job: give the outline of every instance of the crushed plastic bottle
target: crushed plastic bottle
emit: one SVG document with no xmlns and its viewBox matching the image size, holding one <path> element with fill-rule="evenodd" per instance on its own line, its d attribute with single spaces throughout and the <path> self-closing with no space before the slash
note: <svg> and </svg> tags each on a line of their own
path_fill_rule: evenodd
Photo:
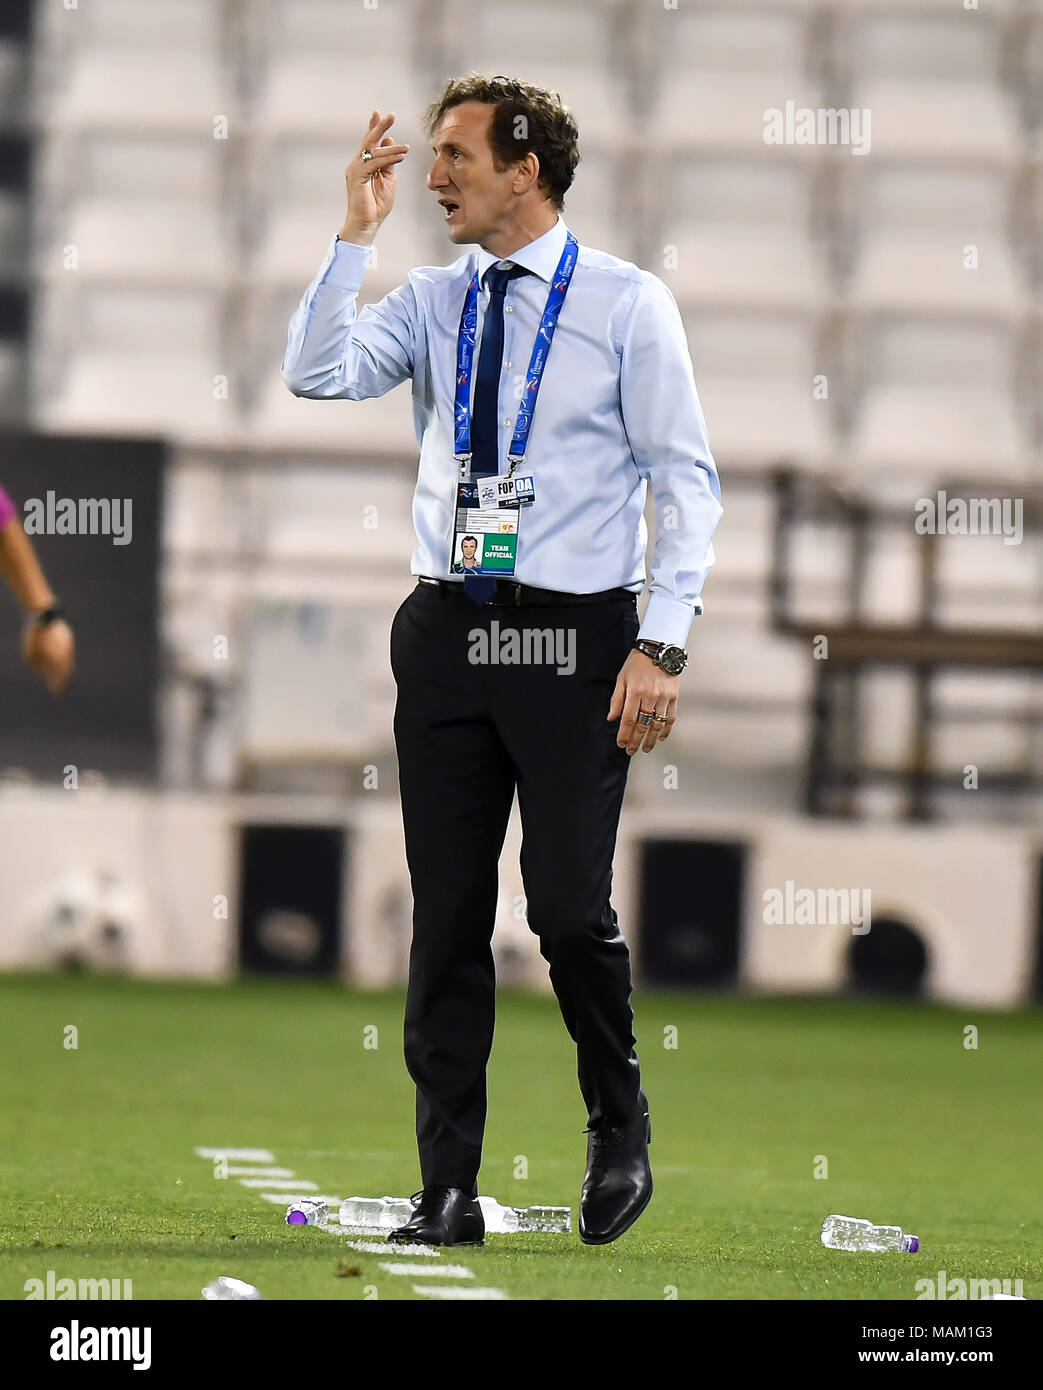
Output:
<svg viewBox="0 0 1043 1390">
<path fill-rule="evenodd" d="M 479 1200 L 487 1233 L 534 1232 L 567 1234 L 571 1232 L 571 1207 L 533 1206 L 525 1209 L 502 1205 L 492 1197 L 480 1196 Z M 411 1199 L 386 1197 L 380 1198 L 351 1197 L 345 1200 L 340 1207 L 339 1217 L 341 1226 L 355 1234 L 389 1231 L 408 1224 L 416 1209 Z"/>
<path fill-rule="evenodd" d="M 838 1215 L 829 1215 L 823 1223 L 821 1238 L 823 1245 L 832 1249 L 880 1253 L 889 1252 L 916 1253 L 919 1249 L 919 1236 L 906 1233 L 898 1226 L 876 1226 L 867 1220 Z"/>
<path fill-rule="evenodd" d="M 326 1227 L 329 1222 L 329 1212 L 328 1203 L 324 1200 L 302 1198 L 288 1206 L 286 1213 L 286 1223 L 290 1225 L 308 1225 Z"/>
<path fill-rule="evenodd" d="M 256 1287 L 236 1278 L 228 1276 L 221 1276 L 214 1280 L 201 1290 L 202 1298 L 209 1301 L 233 1301 L 262 1300 L 262 1295 Z"/>
<path fill-rule="evenodd" d="M 389 1231 L 406 1224 L 415 1213 L 415 1207 L 408 1198 L 393 1198 L 386 1196 L 382 1198 L 351 1197 L 342 1202 L 339 1212 L 340 1225 L 352 1232 L 359 1234 L 376 1231 Z"/>
<path fill-rule="evenodd" d="M 480 1196 L 478 1200 L 482 1209 L 486 1233 L 537 1232 L 567 1234 L 571 1232 L 571 1209 L 567 1207 L 533 1206 L 528 1208 L 518 1208 L 502 1205 L 490 1197 Z"/>
</svg>

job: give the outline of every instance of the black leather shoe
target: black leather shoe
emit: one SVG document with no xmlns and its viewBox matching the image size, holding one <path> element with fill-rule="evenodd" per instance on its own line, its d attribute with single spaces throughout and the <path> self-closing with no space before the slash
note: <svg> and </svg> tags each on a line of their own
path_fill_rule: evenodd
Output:
<svg viewBox="0 0 1043 1390">
<path fill-rule="evenodd" d="M 588 1129 L 587 1168 L 580 1201 L 579 1229 L 581 1240 L 588 1245 L 607 1244 L 617 1239 L 637 1220 L 652 1198 L 653 1184 L 647 1149 L 652 1136 L 646 1096 L 642 1091 L 637 1115 L 629 1125 L 614 1127 L 599 1126 Z"/>
<path fill-rule="evenodd" d="M 414 1215 L 407 1224 L 392 1231 L 387 1237 L 388 1243 L 419 1243 L 442 1246 L 465 1245 L 484 1245 L 484 1220 L 479 1202 L 462 1189 L 442 1186 L 424 1189 Z"/>
</svg>

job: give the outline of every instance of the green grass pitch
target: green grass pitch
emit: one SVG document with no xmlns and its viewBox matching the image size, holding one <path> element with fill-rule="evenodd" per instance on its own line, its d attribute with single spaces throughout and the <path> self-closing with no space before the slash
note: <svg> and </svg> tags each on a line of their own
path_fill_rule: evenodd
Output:
<svg viewBox="0 0 1043 1390">
<path fill-rule="evenodd" d="M 613 1246 L 587 1249 L 573 1236 L 488 1236 L 485 1248 L 448 1251 L 441 1258 L 471 1268 L 474 1286 L 500 1289 L 509 1299 L 915 1299 L 920 1278 L 1021 1278 L 1026 1298 L 1043 1298 L 1038 1092 L 1043 1065 L 1043 1017 L 911 1004 L 635 993 L 639 1047 L 652 1116 L 655 1196 L 639 1223 Z M 273 1299 L 409 1299 L 415 1280 L 381 1271 L 380 1262 L 409 1256 L 359 1253 L 337 1236 L 284 1225 L 284 1212 L 192 1152 L 197 1147 L 258 1147 L 327 1194 L 408 1195 L 419 1186 L 413 1131 L 413 1092 L 401 1058 L 402 994 L 362 994 L 331 985 L 249 981 L 222 988 L 90 977 L 0 977 L 3 1228 L 0 1237 L 0 1297 L 21 1300 L 29 1278 L 131 1278 L 135 1299 L 199 1299 L 202 1286 L 222 1273 L 242 1277 Z M 585 1115 L 576 1085 L 574 1051 L 551 998 L 502 994 L 490 1077 L 490 1112 L 480 1190 L 508 1203 L 577 1205 L 585 1158 Z M 832 1211 L 901 1225 L 922 1239 L 918 1255 L 848 1254 L 821 1247 L 820 1222 Z M 968 1023 L 979 1029 L 977 1050 L 963 1046 Z M 828 1160 L 828 1177 L 814 1177 L 818 1156 Z M 63 1045 L 70 1025 L 78 1030 L 76 1049 Z M 515 1177 L 523 1155 L 529 1176 Z"/>
</svg>

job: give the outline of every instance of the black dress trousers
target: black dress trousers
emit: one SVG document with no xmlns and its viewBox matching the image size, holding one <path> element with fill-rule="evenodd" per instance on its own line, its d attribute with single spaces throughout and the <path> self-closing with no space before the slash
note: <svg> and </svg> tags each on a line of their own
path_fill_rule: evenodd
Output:
<svg viewBox="0 0 1043 1390">
<path fill-rule="evenodd" d="M 566 1027 L 576 1045 L 580 1088 L 592 1123 L 622 1124 L 632 1118 L 641 1088 L 630 1001 L 632 983 L 629 952 L 610 904 L 611 866 L 630 757 L 616 743 L 619 724 L 606 719 L 614 683 L 639 631 L 635 597 L 615 597 L 590 605 L 508 607 L 476 604 L 462 593 L 419 583 L 397 611 L 391 630 L 391 663 L 398 691 L 394 724 L 407 857 L 415 906 L 404 1033 L 406 1065 L 417 1089 L 416 1126 L 423 1186 L 455 1186 L 476 1193 L 486 1115 L 486 1071 L 494 1030 L 495 980 L 491 943 L 496 909 L 499 858 L 516 789 L 523 832 L 521 862 L 529 928 L 537 934 Z"/>
</svg>

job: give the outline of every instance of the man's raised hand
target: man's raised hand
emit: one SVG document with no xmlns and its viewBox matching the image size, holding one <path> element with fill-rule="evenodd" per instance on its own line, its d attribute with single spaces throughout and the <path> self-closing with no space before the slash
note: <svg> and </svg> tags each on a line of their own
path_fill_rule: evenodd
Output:
<svg viewBox="0 0 1043 1390">
<path fill-rule="evenodd" d="M 347 211 L 345 222 L 339 234 L 341 239 L 359 244 L 371 244 L 381 223 L 392 209 L 395 193 L 395 166 L 403 160 L 408 150 L 408 145 L 395 144 L 387 132 L 395 120 L 394 112 L 382 117 L 379 110 L 373 110 L 369 125 L 354 156 L 347 166 L 345 172 Z M 372 156 L 367 159 L 363 157 L 365 150 Z"/>
</svg>

